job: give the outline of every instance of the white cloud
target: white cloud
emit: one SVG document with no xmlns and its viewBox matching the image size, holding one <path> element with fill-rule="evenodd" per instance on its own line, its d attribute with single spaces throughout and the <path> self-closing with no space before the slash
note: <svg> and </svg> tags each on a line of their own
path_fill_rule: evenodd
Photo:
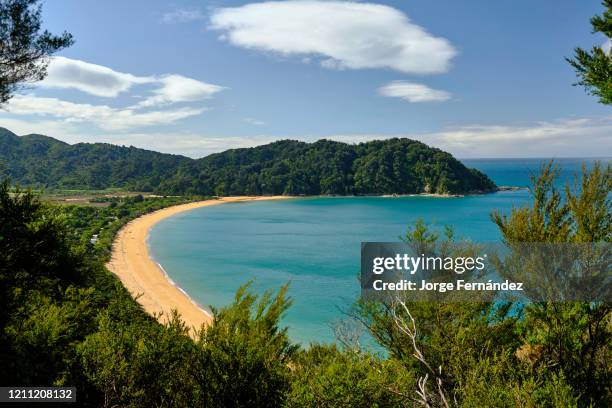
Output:
<svg viewBox="0 0 612 408">
<path fill-rule="evenodd" d="M 58 56 L 52 58 L 48 67 L 48 75 L 44 80 L 36 85 L 49 88 L 70 88 L 77 89 L 83 92 L 102 97 L 115 97 L 122 92 L 126 91 L 134 85 L 153 82 L 155 79 L 148 77 L 139 77 L 131 74 L 118 72 L 104 66 Z"/>
<path fill-rule="evenodd" d="M 185 108 L 170 110 L 140 112 L 131 108 L 121 109 L 113 108 L 106 105 L 98 105 L 74 103 L 54 98 L 39 97 L 32 95 L 17 95 L 10 100 L 6 107 L 7 111 L 15 115 L 31 115 L 47 117 L 52 116 L 68 123 L 78 123 L 85 122 L 93 124 L 102 129 L 113 130 L 121 130 L 136 127 L 169 124 L 185 118 L 201 114 L 206 109 Z"/>
<path fill-rule="evenodd" d="M 168 75 L 157 79 L 162 86 L 152 92 L 156 95 L 150 96 L 136 105 L 140 107 L 145 107 L 161 105 L 166 105 L 179 102 L 192 102 L 212 97 L 216 93 L 224 89 L 223 87 L 199 81 L 179 75 Z"/>
<path fill-rule="evenodd" d="M 101 129 L 123 130 L 139 127 L 167 124 L 200 114 L 208 109 L 201 107 L 185 107 L 178 109 L 166 109 L 168 105 L 184 102 L 191 103 L 210 98 L 225 88 L 176 74 L 156 76 L 138 76 L 113 70 L 107 67 L 63 57 L 53 57 L 49 66 L 49 74 L 45 80 L 36 85 L 45 88 L 75 89 L 95 96 L 113 98 L 137 85 L 148 85 L 149 89 L 145 90 L 145 95 L 140 102 L 132 106 L 121 108 L 111 107 L 105 104 L 77 103 L 50 97 L 40 97 L 33 95 L 17 95 L 6 105 L 6 110 L 13 115 L 23 115 L 48 117 L 54 117 L 65 123 L 89 123 Z"/>
<path fill-rule="evenodd" d="M 250 124 L 258 126 L 262 126 L 266 125 L 266 122 L 252 118 L 248 117 L 243 119 L 246 122 Z"/>
<path fill-rule="evenodd" d="M 0 116 L 0 127 L 3 127 L 18 135 L 23 135 L 36 133 L 53 137 L 69 143 L 73 143 L 76 141 L 74 140 L 83 141 L 78 139 L 73 139 L 72 136 L 76 136 L 80 133 L 80 137 L 83 138 L 83 133 L 79 132 L 75 129 L 73 124 L 52 119 L 50 120 L 25 120 L 16 116 L 9 117 L 5 116 Z"/>
<path fill-rule="evenodd" d="M 222 38 L 237 46 L 288 55 L 322 56 L 321 64 L 325 67 L 339 69 L 388 68 L 405 73 L 422 74 L 442 73 L 448 71 L 451 59 L 456 55 L 456 50 L 448 40 L 431 35 L 423 28 L 412 22 L 405 14 L 391 7 L 377 4 L 342 1 L 274 1 L 250 4 L 239 7 L 216 9 L 211 16 L 211 28 L 223 32 Z"/>
<path fill-rule="evenodd" d="M 37 85 L 42 87 L 51 88 L 77 89 L 81 91 L 95 96 L 106 97 L 115 97 L 136 85 L 149 84 L 158 87 L 151 91 L 154 95 L 147 97 L 135 107 L 148 107 L 183 102 L 192 102 L 212 97 L 216 93 L 224 89 L 223 87 L 175 74 L 156 76 L 140 76 L 119 72 L 107 67 L 78 60 L 61 57 L 53 57 L 49 65 L 47 77 Z"/>
<path fill-rule="evenodd" d="M 111 129 L 107 130 L 100 130 L 74 122 L 68 122 L 53 120 L 49 121 L 45 120 L 36 121 L 2 117 L 0 113 L 0 127 L 4 127 L 19 135 L 35 133 L 51 136 L 71 144 L 78 143 L 109 143 L 117 145 L 134 146 L 145 149 L 168 153 L 185 155 L 194 158 L 199 158 L 214 153 L 233 148 L 251 147 L 272 142 L 279 138 L 268 136 L 238 137 L 232 136 L 228 137 L 200 134 L 192 132 L 116 132 Z"/>
<path fill-rule="evenodd" d="M 601 48 L 607 53 L 610 54 L 612 51 L 612 41 L 611 39 L 607 39 L 605 43 L 603 44 Z"/>
<path fill-rule="evenodd" d="M 460 157 L 599 157 L 612 150 L 612 140 L 609 136 L 612 132 L 612 117 L 602 117 L 598 118 L 567 118 L 558 120 L 518 125 L 476 125 L 454 126 L 437 132 L 393 135 L 338 135 L 329 137 L 334 140 L 356 143 L 371 140 L 395 137 L 405 137 L 417 140 L 449 152 Z"/>
<path fill-rule="evenodd" d="M 100 135 L 99 139 L 108 143 L 123 145 L 132 145 L 143 148 L 162 152 L 166 153 L 179 154 L 194 158 L 200 158 L 210 154 L 230 149 L 252 147 L 273 142 L 276 138 L 267 136 L 247 137 L 225 137 L 213 136 L 188 132 L 182 133 L 140 133 L 108 134 Z"/>
<path fill-rule="evenodd" d="M 433 89 L 425 85 L 406 81 L 394 81 L 378 89 L 379 94 L 384 96 L 400 98 L 412 103 L 429 102 L 440 102 L 449 100 L 451 98 L 451 94 L 445 91 Z"/>
<path fill-rule="evenodd" d="M 184 23 L 195 21 L 202 20 L 206 18 L 205 14 L 201 10 L 178 9 L 173 11 L 162 14 L 162 22 L 167 24 Z"/>
<path fill-rule="evenodd" d="M 307 135 L 293 138 L 311 142 L 323 138 L 350 143 L 355 143 L 399 137 L 414 139 L 449 152 L 458 157 L 600 157 L 612 150 L 612 116 L 598 118 L 569 118 L 553 121 L 514 125 L 476 125 L 454 126 L 435 132 L 424 133 L 380 134 Z M 158 132 L 116 132 L 112 126 L 101 129 L 77 121 L 49 120 L 45 117 L 23 120 L 0 113 L 0 126 L 8 128 L 18 134 L 37 133 L 48 135 L 71 143 L 82 142 L 103 142 L 127 145 L 169 153 L 183 154 L 192 157 L 199 157 L 233 148 L 250 147 L 275 141 L 287 137 L 276 135 L 260 135 L 245 137 L 210 135 L 187 132 L 162 133 Z M 150 121 L 151 118 L 138 119 L 133 120 Z"/>
</svg>

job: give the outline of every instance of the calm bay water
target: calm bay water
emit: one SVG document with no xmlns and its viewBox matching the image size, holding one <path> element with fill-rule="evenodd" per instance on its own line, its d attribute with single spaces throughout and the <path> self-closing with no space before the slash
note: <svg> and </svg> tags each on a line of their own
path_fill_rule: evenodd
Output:
<svg viewBox="0 0 612 408">
<path fill-rule="evenodd" d="M 478 241 L 497 241 L 500 236 L 495 226 L 490 220 L 490 214 L 494 209 L 506 214 L 514 206 L 521 206 L 529 203 L 529 191 L 521 190 L 458 198 L 414 197 L 390 198 L 377 197 L 309 198 L 227 204 L 203 208 L 176 215 L 155 225 L 149 237 L 150 252 L 178 285 L 185 289 L 194 300 L 203 305 L 221 307 L 230 303 L 237 288 L 250 280 L 254 280 L 254 289 L 260 293 L 268 289 L 275 289 L 288 282 L 294 303 L 283 322 L 288 325 L 292 339 L 306 344 L 312 341 L 329 341 L 334 339 L 332 324 L 343 316 L 339 309 L 348 307 L 359 294 L 358 274 L 361 241 L 397 241 L 417 219 L 422 218 L 436 229 L 451 224 L 459 236 Z M 477 159 L 463 161 L 466 165 L 483 171 L 499 185 L 528 186 L 530 174 L 537 173 L 542 159 Z M 563 170 L 560 182 L 571 180 L 586 159 L 562 159 L 557 161 Z"/>
</svg>

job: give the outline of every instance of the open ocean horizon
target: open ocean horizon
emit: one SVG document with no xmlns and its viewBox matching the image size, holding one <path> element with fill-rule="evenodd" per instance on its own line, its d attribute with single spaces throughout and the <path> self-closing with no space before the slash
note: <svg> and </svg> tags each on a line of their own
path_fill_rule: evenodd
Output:
<svg viewBox="0 0 612 408">
<path fill-rule="evenodd" d="M 178 214 L 163 220 L 152 228 L 148 240 L 151 255 L 163 268 L 171 279 L 201 305 L 219 308 L 230 304 L 238 287 L 250 281 L 257 293 L 276 289 L 290 282 L 289 293 L 294 303 L 282 322 L 288 326 L 291 339 L 304 344 L 334 340 L 333 326 L 344 317 L 343 313 L 359 296 L 360 243 L 364 241 L 396 241 L 421 217 L 431 228 L 440 230 L 446 225 L 452 226 L 458 237 L 483 242 L 499 241 L 500 235 L 489 216 L 494 210 L 507 214 L 512 208 L 530 204 L 530 191 L 523 189 L 482 195 L 447 198 L 422 196 L 404 197 L 310 197 L 273 201 L 258 201 L 226 204 L 201 208 Z M 531 178 L 548 159 L 462 159 L 465 165 L 483 171 L 499 186 L 529 187 Z M 555 160 L 561 171 L 558 186 L 572 181 L 584 164 L 591 167 L 596 159 L 564 158 Z M 610 158 L 603 158 L 602 163 L 610 162 Z"/>
</svg>

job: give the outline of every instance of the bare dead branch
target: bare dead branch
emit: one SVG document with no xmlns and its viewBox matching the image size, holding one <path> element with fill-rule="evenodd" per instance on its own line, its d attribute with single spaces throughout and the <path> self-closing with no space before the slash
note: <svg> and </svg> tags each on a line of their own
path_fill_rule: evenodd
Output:
<svg viewBox="0 0 612 408">
<path fill-rule="evenodd" d="M 431 408 L 435 398 L 427 392 L 427 383 L 430 373 L 435 379 L 439 399 L 443 407 L 449 408 L 449 404 L 444 392 L 442 376 L 442 368 L 441 364 L 436 372 L 426 360 L 417 343 L 418 333 L 415 320 L 405 302 L 398 298 L 395 307 L 391 308 L 391 313 L 397 328 L 409 338 L 412 344 L 413 350 L 413 356 L 426 367 L 429 372 L 417 380 L 417 387 L 416 394 L 420 397 L 417 401 L 426 407 Z M 399 304 L 409 320 L 409 321 L 398 315 L 397 310 Z"/>
</svg>

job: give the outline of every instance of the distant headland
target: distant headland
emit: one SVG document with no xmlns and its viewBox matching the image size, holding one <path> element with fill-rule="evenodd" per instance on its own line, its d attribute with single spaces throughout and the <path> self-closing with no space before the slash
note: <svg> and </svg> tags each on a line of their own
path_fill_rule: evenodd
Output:
<svg viewBox="0 0 612 408">
<path fill-rule="evenodd" d="M 115 188 L 169 195 L 239 196 L 288 195 L 396 195 L 425 194 L 445 196 L 486 193 L 499 190 L 494 182 L 486 175 L 475 169 L 468 168 L 448 153 L 415 140 L 397 138 L 354 144 L 325 140 L 309 143 L 292 140 L 283 140 L 251 148 L 233 149 L 196 159 L 135 148 L 101 143 L 80 143 L 71 145 L 51 137 L 34 134 L 18 136 L 6 129 L 0 128 L 0 170 L 20 185 L 56 189 L 98 189 Z"/>
</svg>

